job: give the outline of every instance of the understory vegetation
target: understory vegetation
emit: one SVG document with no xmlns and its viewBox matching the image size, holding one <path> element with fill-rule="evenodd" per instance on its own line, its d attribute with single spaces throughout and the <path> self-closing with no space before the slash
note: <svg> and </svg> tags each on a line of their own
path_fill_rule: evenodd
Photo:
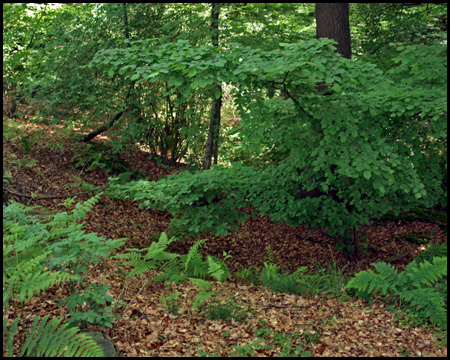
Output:
<svg viewBox="0 0 450 360">
<path fill-rule="evenodd" d="M 378 356 L 447 356 L 447 4 L 435 3 L 355 3 L 81 3 L 59 4 L 3 3 L 3 356 Z"/>
<path fill-rule="evenodd" d="M 55 356 L 91 356 L 102 354 L 102 349 L 87 336 L 77 334 L 78 330 L 94 324 L 104 327 L 112 327 L 118 315 L 117 308 L 128 304 L 107 294 L 108 286 L 101 283 L 87 285 L 83 278 L 89 264 L 100 261 L 124 244 L 125 239 L 107 240 L 92 233 L 86 235 L 76 220 L 81 220 L 102 195 L 98 194 L 85 203 L 78 203 L 72 211 L 69 206 L 71 200 L 65 201 L 69 211 L 54 215 L 52 219 L 43 223 L 34 216 L 25 215 L 27 209 L 17 203 L 3 207 L 4 245 L 4 288 L 3 305 L 23 307 L 23 302 L 28 301 L 56 284 L 67 281 L 74 294 L 59 301 L 58 305 L 66 305 L 70 320 L 57 330 L 62 319 L 55 318 L 48 322 L 49 314 L 40 321 L 39 316 L 35 317 L 31 326 L 18 332 L 18 317 L 8 326 L 8 319 L 3 319 L 4 349 L 11 357 L 15 336 L 27 336 L 20 355 Z M 305 274 L 306 266 L 290 274 L 281 274 L 279 266 L 270 261 L 270 249 L 262 270 L 255 267 L 242 270 L 235 274 L 246 281 L 265 286 L 273 291 L 308 296 L 327 293 L 346 301 L 350 299 L 343 289 L 355 289 L 350 294 L 369 300 L 379 291 L 383 297 L 376 301 L 398 297 L 400 309 L 410 309 L 420 322 L 437 325 L 446 332 L 447 326 L 447 257 L 433 257 L 431 262 L 425 260 L 440 250 L 435 247 L 423 253 L 400 273 L 391 265 L 384 263 L 373 264 L 377 274 L 370 270 L 357 273 L 349 281 L 336 268 L 310 275 Z M 167 252 L 167 245 L 180 239 L 162 233 L 158 241 L 153 242 L 149 248 L 139 249 L 130 249 L 114 258 L 128 260 L 122 264 L 133 268 L 125 277 L 130 278 L 153 269 L 161 272 L 150 281 L 164 282 L 170 290 L 170 283 L 193 282 L 199 291 L 190 306 L 204 316 L 213 320 L 218 319 L 244 322 L 248 312 L 236 300 L 228 301 L 215 297 L 212 281 L 226 281 L 232 276 L 226 262 L 231 255 L 224 253 L 222 260 L 209 255 L 205 260 L 198 250 L 207 239 L 197 241 L 185 255 Z M 291 343 L 298 333 L 289 337 L 266 328 L 262 328 L 256 333 L 275 336 L 272 345 L 257 342 L 245 347 L 235 347 L 235 355 L 253 354 L 255 349 L 278 345 L 283 346 L 279 356 L 298 355 L 306 356 L 301 343 L 294 347 Z M 173 292 L 161 300 L 171 314 L 178 315 L 180 292 Z"/>
</svg>

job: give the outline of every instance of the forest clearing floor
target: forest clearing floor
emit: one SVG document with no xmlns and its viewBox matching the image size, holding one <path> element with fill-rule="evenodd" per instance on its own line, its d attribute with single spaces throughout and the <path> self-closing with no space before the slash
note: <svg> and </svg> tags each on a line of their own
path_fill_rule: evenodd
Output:
<svg viewBox="0 0 450 360">
<path fill-rule="evenodd" d="M 327 294 L 308 297 L 277 293 L 245 282 L 234 276 L 232 280 L 214 284 L 215 297 L 234 302 L 250 313 L 243 322 L 207 319 L 189 306 L 198 291 L 191 282 L 175 285 L 169 290 L 162 283 L 151 282 L 152 274 L 146 273 L 126 280 L 119 260 L 106 259 L 102 264 L 91 266 L 86 278 L 87 284 L 100 282 L 112 286 L 108 292 L 114 299 L 127 301 L 128 306 L 121 306 L 121 318 L 109 329 L 105 330 L 124 356 L 197 356 L 201 353 L 229 356 L 234 350 L 232 346 L 243 346 L 258 341 L 263 345 L 254 355 L 259 356 L 277 356 L 280 352 L 280 346 L 270 347 L 276 340 L 262 337 L 258 329 L 265 327 L 288 336 L 299 333 L 293 344 L 303 343 L 303 351 L 309 351 L 313 356 L 447 356 L 447 344 L 437 345 L 439 338 L 435 327 L 416 326 L 402 322 L 388 309 L 389 305 L 381 302 L 369 303 L 362 299 L 350 297 L 345 301 Z M 399 270 L 425 249 L 424 245 L 408 241 L 404 235 L 421 233 L 429 244 L 446 242 L 446 221 L 410 221 L 399 219 L 375 221 L 361 229 L 367 233 L 367 246 L 361 259 L 350 261 L 335 246 L 335 241 L 319 230 L 311 230 L 304 226 L 294 227 L 281 223 L 276 224 L 267 216 L 256 215 L 227 236 L 215 237 L 211 234 L 176 241 L 168 251 L 184 253 L 199 239 L 210 239 L 200 247 L 201 253 L 221 257 L 224 250 L 233 255 L 227 262 L 232 272 L 254 265 L 262 267 L 268 256 L 286 272 L 292 272 L 301 266 L 306 266 L 313 272 L 334 265 L 348 276 L 358 271 L 371 268 L 370 263 L 390 260 Z M 75 154 L 74 146 L 88 146 L 76 142 L 71 135 L 64 135 L 60 126 L 37 125 L 22 119 L 15 122 L 30 135 L 13 140 L 3 138 L 3 174 L 7 168 L 9 182 L 3 189 L 5 197 L 58 212 L 67 210 L 60 203 L 68 196 L 79 194 L 76 201 L 84 201 L 93 195 L 82 186 L 82 181 L 103 188 L 111 175 L 104 170 L 96 169 L 89 172 L 74 168 L 70 160 Z M 83 221 L 86 233 L 93 232 L 108 239 L 127 238 L 126 245 L 119 249 L 148 247 L 155 240 L 153 236 L 169 230 L 170 213 L 140 208 L 137 202 L 110 199 L 104 194 Z M 55 306 L 59 299 L 70 295 L 68 285 L 53 288 L 24 305 L 25 322 L 37 315 L 43 316 L 47 314 L 68 318 L 64 307 Z M 131 172 L 139 172 L 145 177 L 155 180 L 180 169 L 159 166 L 144 152 L 133 148 L 117 155 L 126 162 Z M 161 299 L 174 291 L 181 291 L 179 315 L 170 314 Z M 12 303 L 9 309 L 3 309 L 3 315 L 12 318 L 21 314 L 20 307 Z M 98 136 L 94 142 L 109 142 L 106 137 Z M 31 193 L 37 194 L 32 201 Z"/>
</svg>

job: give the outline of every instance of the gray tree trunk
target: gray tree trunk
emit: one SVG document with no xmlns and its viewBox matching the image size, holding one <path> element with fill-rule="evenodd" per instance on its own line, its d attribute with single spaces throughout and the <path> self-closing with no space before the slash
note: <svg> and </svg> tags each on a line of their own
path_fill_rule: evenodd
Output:
<svg viewBox="0 0 450 360">
<path fill-rule="evenodd" d="M 213 155 L 214 157 L 214 164 L 217 164 L 218 158 L 218 147 L 221 113 L 222 97 L 220 96 L 216 99 L 215 95 L 218 90 L 222 91 L 221 87 L 218 83 L 214 88 L 212 94 L 213 98 L 213 102 L 210 115 L 210 122 L 203 166 L 203 170 L 210 169 Z M 220 3 L 212 3 L 211 14 L 211 33 L 212 31 L 211 39 L 214 46 L 218 46 L 219 35 L 218 30 Z"/>
</svg>

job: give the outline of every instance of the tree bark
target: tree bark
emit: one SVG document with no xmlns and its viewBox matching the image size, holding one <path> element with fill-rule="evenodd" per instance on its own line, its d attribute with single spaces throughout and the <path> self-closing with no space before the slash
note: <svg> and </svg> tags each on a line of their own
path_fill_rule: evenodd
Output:
<svg viewBox="0 0 450 360">
<path fill-rule="evenodd" d="M 316 3 L 316 38 L 328 38 L 337 41 L 337 52 L 347 59 L 351 59 L 351 42 L 349 20 L 349 3 Z"/>
<path fill-rule="evenodd" d="M 214 88 L 212 94 L 213 98 L 213 102 L 211 110 L 210 121 L 208 136 L 203 164 L 203 170 L 210 169 L 212 157 L 214 156 L 214 164 L 217 164 L 218 158 L 218 148 L 219 134 L 221 115 L 221 111 L 222 99 L 221 94 L 218 98 L 214 97 L 217 91 L 222 91 L 221 87 L 218 83 Z M 219 39 L 219 17 L 220 3 L 212 3 L 211 14 L 211 40 L 213 45 L 217 47 Z"/>
</svg>

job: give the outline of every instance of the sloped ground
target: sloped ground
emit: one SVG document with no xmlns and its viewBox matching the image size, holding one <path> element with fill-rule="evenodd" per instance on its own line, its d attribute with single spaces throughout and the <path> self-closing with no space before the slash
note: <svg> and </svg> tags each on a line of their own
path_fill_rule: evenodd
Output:
<svg viewBox="0 0 450 360">
<path fill-rule="evenodd" d="M 223 294 L 223 298 L 235 301 L 251 311 L 245 322 L 209 320 L 188 308 L 198 290 L 190 283 L 180 285 L 171 290 L 182 292 L 180 315 L 174 316 L 167 311 L 160 299 L 170 293 L 163 285 L 150 282 L 151 274 L 144 274 L 125 281 L 118 266 L 119 261 L 108 259 L 103 264 L 92 267 L 87 276 L 88 283 L 101 282 L 112 286 L 109 292 L 114 298 L 127 301 L 130 306 L 121 308 L 123 317 L 108 332 L 124 356 L 196 356 L 201 351 L 229 356 L 233 345 L 240 346 L 256 341 L 256 330 L 261 327 L 259 321 L 266 321 L 265 327 L 288 334 L 301 333 L 297 341 L 311 343 L 303 349 L 311 352 L 313 356 L 399 356 L 403 354 L 438 356 L 446 356 L 446 347 L 436 346 L 435 329 L 399 325 L 394 314 L 387 310 L 387 305 L 369 304 L 358 298 L 345 303 L 326 296 L 309 298 L 293 295 L 276 293 L 247 284 L 237 279 L 229 282 L 216 284 L 216 294 Z M 210 234 L 174 243 L 170 251 L 184 253 L 199 238 L 209 238 L 200 250 L 205 254 L 221 256 L 223 250 L 231 252 L 232 258 L 227 262 L 233 272 L 252 265 L 262 266 L 268 255 L 268 245 L 272 249 L 273 259 L 283 270 L 291 272 L 303 265 L 316 270 L 335 263 L 348 274 L 368 268 L 372 262 L 391 260 L 399 268 L 410 262 L 425 247 L 405 240 L 402 236 L 419 232 L 430 237 L 430 243 L 444 243 L 446 236 L 441 223 L 396 220 L 373 223 L 365 229 L 370 245 L 362 259 L 350 263 L 335 247 L 335 242 L 320 231 L 274 223 L 266 216 L 256 216 L 227 236 L 214 237 Z M 78 200 L 86 200 L 92 195 L 80 186 L 73 186 L 79 179 L 99 187 L 106 185 L 108 174 L 103 170 L 94 170 L 88 173 L 74 168 L 70 162 L 74 152 L 71 137 L 55 136 L 56 127 L 22 123 L 30 134 L 45 131 L 41 139 L 30 137 L 28 153 L 24 153 L 24 144 L 19 141 L 3 141 L 4 165 L 10 172 L 11 183 L 6 186 L 8 197 L 26 202 L 31 200 L 31 193 L 37 194 L 31 204 L 57 211 L 66 210 L 60 204 L 65 196 L 79 194 Z M 128 237 L 125 248 L 149 247 L 156 233 L 167 232 L 171 216 L 165 212 L 141 209 L 138 203 L 111 199 L 104 196 L 86 217 L 85 224 L 86 232 L 95 232 L 106 238 Z M 69 295 L 68 287 L 55 288 L 25 306 L 26 319 L 49 313 L 65 317 L 64 308 L 56 307 L 59 298 Z M 141 174 L 155 180 L 177 170 L 160 167 L 148 159 L 148 154 L 137 150 L 128 150 L 119 155 L 133 172 L 140 169 Z M 259 350 L 258 355 L 276 356 L 280 349 Z M 17 316 L 19 307 L 12 307 L 3 313 L 11 318 Z M 34 164 L 17 163 L 17 159 L 37 160 Z M 100 137 L 99 142 L 109 141 Z"/>
</svg>

